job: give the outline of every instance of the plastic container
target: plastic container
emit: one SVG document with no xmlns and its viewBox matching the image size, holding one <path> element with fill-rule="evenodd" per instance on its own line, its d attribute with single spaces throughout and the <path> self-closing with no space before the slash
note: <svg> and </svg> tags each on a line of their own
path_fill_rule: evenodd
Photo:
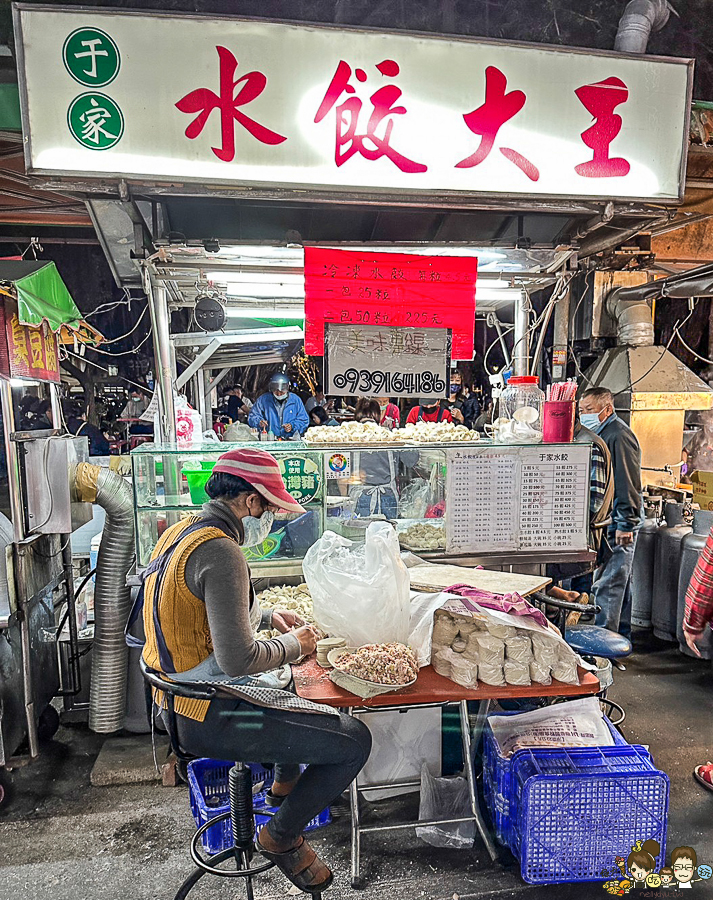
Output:
<svg viewBox="0 0 713 900">
<path fill-rule="evenodd" d="M 519 751 L 512 760 L 512 801 L 517 812 L 514 824 L 514 853 L 520 859 L 522 879 L 531 884 L 577 883 L 604 880 L 602 873 L 612 871 L 616 856 L 625 856 L 637 840 L 655 839 L 661 846 L 656 868 L 665 863 L 669 786 L 668 775 L 656 769 L 647 751 L 638 745 L 597 748 Z"/>
<path fill-rule="evenodd" d="M 483 786 L 485 799 L 493 822 L 496 838 L 502 844 L 514 850 L 514 839 L 511 809 L 511 781 L 512 765 L 518 754 L 508 758 L 501 755 L 490 726 L 487 722 L 483 734 Z M 615 746 L 627 746 L 627 742 L 605 715 L 604 719 L 612 734 Z M 518 715 L 517 711 L 492 714 L 509 716 Z"/>
<path fill-rule="evenodd" d="M 200 827 L 212 819 L 230 810 L 228 795 L 228 774 L 235 762 L 201 758 L 188 763 L 188 778 L 190 806 L 196 825 Z M 264 783 L 264 787 L 253 795 L 253 808 L 255 812 L 256 836 L 259 829 L 269 821 L 271 815 L 260 815 L 257 810 L 266 808 L 265 798 L 266 792 L 272 781 L 273 770 L 256 763 L 249 763 L 253 786 Z M 232 824 L 228 818 L 207 829 L 202 838 L 203 848 L 212 855 L 233 846 Z M 305 827 L 306 832 L 331 823 L 331 814 L 328 807 Z"/>
<path fill-rule="evenodd" d="M 543 438 L 543 408 L 545 396 L 538 386 L 539 379 L 535 376 L 515 376 L 510 378 L 499 399 L 499 417 L 494 423 L 494 439 L 501 443 L 541 443 Z"/>
<path fill-rule="evenodd" d="M 188 484 L 191 500 L 194 505 L 201 505 L 209 501 L 210 499 L 205 491 L 205 487 L 212 474 L 215 461 L 200 461 L 201 469 L 183 467 L 182 473 L 185 477 Z"/>
<path fill-rule="evenodd" d="M 568 443 L 573 441 L 575 420 L 575 401 L 560 400 L 545 401 L 543 408 L 543 443 Z"/>
</svg>

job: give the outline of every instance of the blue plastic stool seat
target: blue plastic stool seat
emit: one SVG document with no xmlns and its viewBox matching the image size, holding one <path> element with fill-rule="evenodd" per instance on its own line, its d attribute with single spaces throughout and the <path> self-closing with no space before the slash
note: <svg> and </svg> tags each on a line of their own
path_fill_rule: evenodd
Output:
<svg viewBox="0 0 713 900">
<path fill-rule="evenodd" d="M 567 627 L 565 638 L 568 644 L 577 652 L 582 655 L 597 656 L 607 659 L 617 659 L 625 657 L 632 653 L 632 644 L 628 639 L 619 634 L 599 626 L 588 624 L 578 625 Z"/>
</svg>

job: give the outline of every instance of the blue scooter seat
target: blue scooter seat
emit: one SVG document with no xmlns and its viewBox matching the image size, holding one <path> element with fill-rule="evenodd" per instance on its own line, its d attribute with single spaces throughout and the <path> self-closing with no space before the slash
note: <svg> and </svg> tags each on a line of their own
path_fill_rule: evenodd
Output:
<svg viewBox="0 0 713 900">
<path fill-rule="evenodd" d="M 619 634 L 599 626 L 587 624 L 568 626 L 565 635 L 566 642 L 578 653 L 585 655 L 602 657 L 608 659 L 617 659 L 625 657 L 632 653 L 632 644 L 628 639 Z"/>
</svg>

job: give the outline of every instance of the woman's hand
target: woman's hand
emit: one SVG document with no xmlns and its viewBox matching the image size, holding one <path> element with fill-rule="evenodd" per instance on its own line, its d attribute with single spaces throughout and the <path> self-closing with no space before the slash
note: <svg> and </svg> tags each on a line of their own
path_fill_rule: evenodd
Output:
<svg viewBox="0 0 713 900">
<path fill-rule="evenodd" d="M 272 624 L 273 628 L 283 634 L 288 632 L 295 628 L 305 625 L 305 621 L 299 616 L 291 611 L 280 609 L 274 609 L 272 615 Z"/>
<path fill-rule="evenodd" d="M 309 625 L 304 625 L 304 626 L 297 628 L 293 633 L 299 640 L 302 652 L 302 656 L 308 656 L 315 652 L 316 648 L 317 638 L 315 633 Z"/>
</svg>

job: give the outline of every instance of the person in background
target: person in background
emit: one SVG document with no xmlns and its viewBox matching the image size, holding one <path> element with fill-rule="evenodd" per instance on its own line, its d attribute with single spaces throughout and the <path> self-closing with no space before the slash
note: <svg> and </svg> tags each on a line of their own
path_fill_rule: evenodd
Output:
<svg viewBox="0 0 713 900">
<path fill-rule="evenodd" d="M 358 517 L 382 515 L 389 519 L 397 518 L 399 493 L 397 481 L 400 466 L 414 466 L 419 460 L 419 451 L 409 451 L 397 452 L 388 451 L 355 451 L 352 455 L 352 470 L 359 475 L 360 483 L 350 486 L 349 497 L 356 501 L 355 512 Z M 379 424 L 381 419 L 381 410 L 378 400 L 362 397 L 357 401 L 355 417 L 356 421 L 372 421 Z"/>
<path fill-rule="evenodd" d="M 148 402 L 142 393 L 137 389 L 132 389 L 130 393 L 128 401 L 122 410 L 120 418 L 127 419 L 139 419 L 148 406 Z"/>
<path fill-rule="evenodd" d="M 313 395 L 308 398 L 305 403 L 305 408 L 308 414 L 316 407 L 326 407 L 327 403 L 327 398 L 326 398 L 321 385 L 317 385 Z"/>
<path fill-rule="evenodd" d="M 90 456 L 108 456 L 110 452 L 110 444 L 105 434 L 96 426 L 88 422 L 86 411 L 70 404 L 64 404 L 63 409 L 67 430 L 71 435 L 88 438 Z"/>
<path fill-rule="evenodd" d="M 395 398 L 380 397 L 375 399 L 379 404 L 381 416 L 379 423 L 383 427 L 392 430 L 399 428 L 400 424 L 400 411 L 396 402 Z"/>
<path fill-rule="evenodd" d="M 710 641 L 713 627 L 713 529 L 711 529 L 697 563 L 686 592 L 684 616 L 682 626 L 687 645 L 697 656 L 701 656 L 700 648 L 705 641 Z M 704 764 L 696 766 L 693 773 L 696 780 L 709 791 L 713 791 L 713 763 L 709 760 Z"/>
<path fill-rule="evenodd" d="M 453 422 L 453 418 L 449 410 L 442 407 L 440 399 L 433 397 L 423 397 L 419 399 L 419 404 L 411 409 L 407 418 L 407 424 L 411 424 L 422 421 L 429 422 Z"/>
<path fill-rule="evenodd" d="M 30 394 L 21 398 L 19 402 L 20 414 L 20 431 L 27 431 L 50 430 L 54 427 L 53 425 L 51 404 L 49 400 L 44 400 Z"/>
<path fill-rule="evenodd" d="M 607 536 L 613 554 L 596 572 L 593 587 L 594 601 L 602 609 L 597 615 L 596 624 L 620 633 L 628 639 L 631 635 L 631 576 L 636 536 L 643 520 L 641 486 L 641 453 L 638 441 L 633 432 L 615 413 L 612 393 L 604 387 L 586 389 L 579 402 L 580 421 L 582 425 L 601 437 L 607 445 L 611 458 L 614 476 L 613 522 Z"/>
<path fill-rule="evenodd" d="M 315 427 L 324 426 L 338 426 L 338 422 L 334 418 L 330 417 L 326 410 L 320 406 L 316 406 L 310 411 L 309 415 L 310 425 Z"/>
<path fill-rule="evenodd" d="M 302 401 L 296 394 L 289 392 L 289 379 L 282 373 L 275 373 L 270 380 L 268 392 L 259 397 L 248 414 L 248 425 L 261 431 L 272 432 L 275 439 L 290 440 L 298 439 L 309 428 L 309 418 Z"/>
<path fill-rule="evenodd" d="M 451 413 L 455 409 L 459 411 L 463 418 L 463 424 L 470 429 L 473 429 L 475 421 L 480 412 L 479 405 L 477 399 L 470 391 L 466 384 L 456 394 L 455 400 L 451 408 Z"/>
<path fill-rule="evenodd" d="M 249 398 L 244 396 L 241 384 L 236 384 L 227 390 L 228 399 L 227 410 L 227 414 L 232 422 L 245 421 L 253 405 Z"/>
</svg>

